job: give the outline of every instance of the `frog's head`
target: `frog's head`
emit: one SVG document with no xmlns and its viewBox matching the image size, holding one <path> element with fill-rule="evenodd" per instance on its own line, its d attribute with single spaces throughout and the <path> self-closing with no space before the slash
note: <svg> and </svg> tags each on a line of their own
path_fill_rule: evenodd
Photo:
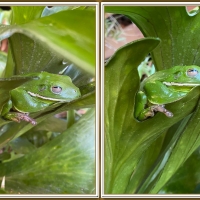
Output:
<svg viewBox="0 0 200 200">
<path fill-rule="evenodd" d="M 52 101 L 64 101 L 68 102 L 78 98 L 81 96 L 80 90 L 73 84 L 71 79 L 69 76 L 52 74 L 45 72 L 41 72 L 41 73 L 39 76 L 40 80 L 37 80 L 37 86 L 33 86 L 32 90 L 29 92 L 31 96 L 34 96 L 38 98 L 47 100 Z"/>
<path fill-rule="evenodd" d="M 200 84 L 200 67 L 195 65 L 190 65 L 192 66 L 176 66 L 164 71 L 166 72 L 168 71 L 167 75 L 163 83 L 168 86 L 186 87 L 192 87 L 199 86 Z"/>
</svg>

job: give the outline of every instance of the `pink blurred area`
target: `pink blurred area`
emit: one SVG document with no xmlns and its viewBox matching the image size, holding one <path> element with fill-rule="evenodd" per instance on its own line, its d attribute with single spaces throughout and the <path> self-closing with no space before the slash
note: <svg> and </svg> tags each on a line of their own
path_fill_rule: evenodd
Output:
<svg viewBox="0 0 200 200">
<path fill-rule="evenodd" d="M 122 40 L 118 40 L 109 37 L 105 38 L 105 58 L 107 58 L 111 56 L 118 48 L 134 40 L 136 40 L 142 38 L 143 38 L 143 34 L 141 32 L 137 27 L 135 24 L 130 24 L 132 25 L 127 26 L 121 29 L 123 30 L 121 34 L 120 33 L 119 38 L 122 38 Z"/>
</svg>

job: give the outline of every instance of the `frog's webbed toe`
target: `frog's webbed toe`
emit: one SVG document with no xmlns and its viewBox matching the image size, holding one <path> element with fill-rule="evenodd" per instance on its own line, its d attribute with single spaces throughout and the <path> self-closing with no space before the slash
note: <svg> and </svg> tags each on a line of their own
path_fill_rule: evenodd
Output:
<svg viewBox="0 0 200 200">
<path fill-rule="evenodd" d="M 17 116 L 16 116 L 20 123 L 20 121 L 23 121 L 29 122 L 33 125 L 36 125 L 37 123 L 33 118 L 29 117 L 30 116 L 26 113 L 17 113 Z"/>
<path fill-rule="evenodd" d="M 155 112 L 161 112 L 165 114 L 166 116 L 170 118 L 173 117 L 173 113 L 166 109 L 165 106 L 166 105 L 153 105 L 152 107 L 151 105 L 151 110 Z"/>
</svg>

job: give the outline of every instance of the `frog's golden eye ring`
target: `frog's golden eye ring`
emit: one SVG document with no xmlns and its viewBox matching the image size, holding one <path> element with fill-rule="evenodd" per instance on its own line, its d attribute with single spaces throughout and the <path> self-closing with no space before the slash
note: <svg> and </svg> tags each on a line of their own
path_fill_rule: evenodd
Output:
<svg viewBox="0 0 200 200">
<path fill-rule="evenodd" d="M 62 88 L 59 86 L 52 86 L 51 89 L 52 92 L 56 94 L 60 94 L 62 92 Z"/>
<path fill-rule="evenodd" d="M 198 74 L 198 70 L 194 69 L 188 69 L 186 73 L 188 75 L 186 76 L 192 77 L 194 77 Z"/>
</svg>

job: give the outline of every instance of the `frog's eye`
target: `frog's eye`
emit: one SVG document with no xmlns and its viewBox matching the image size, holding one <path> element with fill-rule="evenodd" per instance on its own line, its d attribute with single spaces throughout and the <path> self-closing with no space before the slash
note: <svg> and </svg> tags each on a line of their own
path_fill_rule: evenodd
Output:
<svg viewBox="0 0 200 200">
<path fill-rule="evenodd" d="M 59 86 L 52 86 L 51 89 L 52 92 L 56 94 L 60 94 L 62 92 L 62 88 Z"/>
<path fill-rule="evenodd" d="M 188 75 L 186 76 L 192 77 L 194 77 L 198 74 L 198 70 L 194 69 L 188 69 L 186 73 Z"/>
</svg>

